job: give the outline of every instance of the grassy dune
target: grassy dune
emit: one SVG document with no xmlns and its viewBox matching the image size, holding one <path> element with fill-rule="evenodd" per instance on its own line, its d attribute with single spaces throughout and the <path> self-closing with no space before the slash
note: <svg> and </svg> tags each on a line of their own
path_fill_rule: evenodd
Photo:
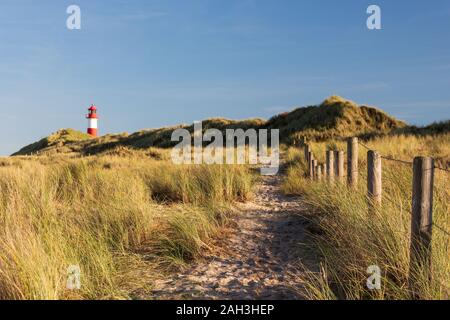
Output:
<svg viewBox="0 0 450 320">
<path fill-rule="evenodd" d="M 70 159 L 66 157 L 36 157 L 8 158 L 0 160 L 0 265 L 0 299 L 72 299 L 132 298 L 136 289 L 145 292 L 145 285 L 150 285 L 153 278 L 172 267 L 198 257 L 201 251 L 209 247 L 211 239 L 227 224 L 231 205 L 235 201 L 247 200 L 251 195 L 254 177 L 246 166 L 176 166 L 167 161 L 141 156 L 129 156 L 125 157 L 106 155 L 93 157 Z M 67 270 L 70 265 L 79 265 L 81 269 L 81 291 L 66 290 Z"/>
<path fill-rule="evenodd" d="M 421 132 L 422 128 L 410 128 L 403 122 L 376 108 L 358 104 L 338 96 L 331 96 L 318 105 L 297 108 L 291 111 L 279 114 L 266 121 L 262 119 L 231 120 L 222 118 L 213 118 L 202 121 L 203 131 L 213 128 L 220 130 L 223 134 L 228 129 L 278 129 L 280 133 L 280 141 L 289 144 L 301 137 L 307 137 L 308 139 L 321 140 L 337 137 L 373 134 L 385 134 L 395 130 L 407 129 L 416 132 Z M 171 140 L 171 135 L 174 129 L 181 128 L 185 129 L 192 133 L 194 129 L 193 125 L 180 124 L 176 126 L 142 130 L 131 134 L 126 133 L 108 134 L 95 138 L 91 137 L 84 133 L 71 129 L 62 129 L 45 138 L 24 147 L 13 155 L 26 155 L 37 154 L 56 155 L 60 154 L 89 155 L 109 152 L 119 147 L 124 147 L 136 150 L 144 150 L 150 147 L 165 148 L 173 147 L 176 143 Z M 439 130 L 448 132 L 449 124 L 441 124 L 442 128 L 436 126 L 428 130 Z"/>
<path fill-rule="evenodd" d="M 389 132 L 406 127 L 406 123 L 396 119 L 381 110 L 376 108 L 358 104 L 350 100 L 345 99 L 339 96 L 330 96 L 319 105 L 298 108 L 290 112 L 286 112 L 278 115 L 270 119 L 266 125 L 269 128 L 280 129 L 284 137 L 284 141 L 288 142 L 301 137 L 316 140 L 325 140 L 339 137 L 354 136 L 368 134 L 380 134 Z"/>
<path fill-rule="evenodd" d="M 366 197 L 367 183 L 366 151 L 360 146 L 360 155 L 359 186 L 357 191 L 349 190 L 344 183 L 329 184 L 325 182 L 312 182 L 304 177 L 306 166 L 303 159 L 303 150 L 291 148 L 288 152 L 288 160 L 291 165 L 283 185 L 284 192 L 288 194 L 301 194 L 310 206 L 313 236 L 323 258 L 323 268 L 320 274 L 307 273 L 298 282 L 305 284 L 311 299 L 345 298 L 350 299 L 408 299 L 412 297 L 408 287 L 410 229 L 412 180 L 412 170 L 411 166 L 386 160 L 382 160 L 383 182 L 383 202 L 381 208 L 369 216 Z M 450 165 L 450 134 L 434 137 L 394 136 L 368 141 L 366 144 L 383 155 L 409 161 L 416 155 L 429 155 L 435 157 L 440 165 L 444 167 Z M 434 227 L 432 244 L 433 280 L 430 285 L 423 270 L 417 270 L 417 282 L 421 283 L 419 296 L 424 299 L 448 299 L 450 295 L 450 237 Z M 436 170 L 433 211 L 434 222 L 446 230 L 450 230 L 450 190 L 448 186 L 449 173 Z M 367 275 L 366 270 L 369 265 L 378 265 L 383 273 L 382 290 L 368 290 L 366 286 Z M 343 141 L 330 141 L 321 143 L 312 143 L 313 151 L 323 163 L 326 147 L 346 150 Z"/>
</svg>

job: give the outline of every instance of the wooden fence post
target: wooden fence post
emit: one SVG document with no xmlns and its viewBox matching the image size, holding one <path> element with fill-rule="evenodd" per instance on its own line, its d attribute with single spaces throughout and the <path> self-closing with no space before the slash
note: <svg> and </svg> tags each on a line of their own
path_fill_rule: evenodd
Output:
<svg viewBox="0 0 450 320">
<path fill-rule="evenodd" d="M 376 206 L 381 206 L 382 196 L 382 162 L 380 154 L 370 149 L 367 154 L 367 167 L 368 171 L 367 180 L 368 198 L 369 214 L 372 214 Z"/>
<path fill-rule="evenodd" d="M 309 153 L 311 150 L 310 146 L 307 144 L 305 144 L 304 147 L 305 159 L 306 163 L 310 164 L 309 163 Z"/>
<path fill-rule="evenodd" d="M 317 180 L 320 181 L 322 180 L 323 165 L 321 164 L 317 166 Z"/>
<path fill-rule="evenodd" d="M 334 151 L 332 150 L 328 150 L 326 154 L 326 166 L 327 176 L 330 181 L 333 181 L 334 179 Z"/>
<path fill-rule="evenodd" d="M 309 175 L 309 177 L 312 181 L 314 177 L 313 174 L 314 170 L 313 166 L 313 162 L 314 158 L 313 154 L 310 150 L 310 152 L 308 152 L 308 159 L 309 173 L 308 171 Z"/>
<path fill-rule="evenodd" d="M 347 146 L 348 163 L 347 166 L 348 166 L 347 173 L 349 187 L 350 186 L 354 188 L 358 187 L 357 186 L 358 178 L 358 138 L 354 137 L 348 139 Z"/>
<path fill-rule="evenodd" d="M 313 162 L 313 179 L 316 179 L 317 177 L 317 172 L 318 160 L 314 159 L 313 158 L 312 164 Z"/>
<path fill-rule="evenodd" d="M 429 281 L 431 279 L 431 250 L 432 222 L 433 191 L 434 173 L 434 160 L 429 157 L 415 157 L 413 163 L 413 179 L 412 202 L 411 236 L 410 251 L 410 287 L 415 298 L 418 297 L 419 284 L 415 285 L 421 271 L 425 273 Z"/>
<path fill-rule="evenodd" d="M 342 151 L 335 151 L 335 173 L 338 180 L 342 180 L 345 175 L 344 168 L 344 152 Z"/>
</svg>

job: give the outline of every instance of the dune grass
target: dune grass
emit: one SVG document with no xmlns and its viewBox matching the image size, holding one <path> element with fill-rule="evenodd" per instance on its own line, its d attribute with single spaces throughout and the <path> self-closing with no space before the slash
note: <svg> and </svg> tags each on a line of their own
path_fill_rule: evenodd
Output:
<svg viewBox="0 0 450 320">
<path fill-rule="evenodd" d="M 408 287 L 411 214 L 412 172 L 411 166 L 382 159 L 383 201 L 381 207 L 369 215 L 368 211 L 366 171 L 366 151 L 360 146 L 360 164 L 358 190 L 352 190 L 347 187 L 345 181 L 332 183 L 313 181 L 305 178 L 306 165 L 303 159 L 303 150 L 293 148 L 288 151 L 287 158 L 291 165 L 283 185 L 284 192 L 288 194 L 300 194 L 311 208 L 312 236 L 322 256 L 322 271 L 318 273 L 306 273 L 297 281 L 305 286 L 311 299 L 410 299 L 414 297 L 424 299 L 448 299 L 450 295 L 450 236 L 433 226 L 432 253 L 432 282 L 427 281 L 425 270 L 417 270 L 414 266 L 415 282 L 419 284 L 414 293 Z M 436 157 L 439 165 L 446 167 L 449 163 L 450 134 L 436 137 L 421 137 L 407 136 L 387 137 L 366 142 L 366 144 L 384 155 L 410 161 L 417 155 L 427 155 Z M 448 186 L 449 176 L 448 172 L 436 170 L 434 186 L 433 221 L 445 230 L 450 230 L 450 190 Z M 370 276 L 366 271 L 371 264 L 379 266 L 382 273 L 382 290 L 369 290 L 366 285 L 366 279 Z M 344 143 L 337 141 L 332 141 L 325 143 L 311 144 L 316 156 L 323 162 L 326 147 L 344 150 Z"/>
<path fill-rule="evenodd" d="M 251 195 L 254 177 L 246 166 L 176 166 L 169 162 L 140 157 L 98 156 L 76 159 L 48 157 L 8 158 L 0 161 L 0 299 L 105 299 L 132 298 L 135 290 L 145 290 L 155 276 L 197 257 L 210 246 L 210 239 L 217 235 L 228 222 L 231 203 L 248 199 Z M 81 268 L 81 289 L 73 291 L 66 288 L 68 269 L 72 264 Z"/>
</svg>

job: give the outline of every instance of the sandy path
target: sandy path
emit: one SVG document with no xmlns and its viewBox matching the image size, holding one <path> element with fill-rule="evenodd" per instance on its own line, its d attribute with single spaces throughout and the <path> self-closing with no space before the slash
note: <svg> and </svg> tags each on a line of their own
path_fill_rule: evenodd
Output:
<svg viewBox="0 0 450 320">
<path fill-rule="evenodd" d="M 236 216 L 237 227 L 235 232 L 223 240 L 223 250 L 219 253 L 213 253 L 196 263 L 188 269 L 175 275 L 170 279 L 157 281 L 151 293 L 152 298 L 161 299 L 302 299 L 301 291 L 292 289 L 295 275 L 299 272 L 295 265 L 299 260 L 304 264 L 314 267 L 314 259 L 309 251 L 300 244 L 306 242 L 305 231 L 306 222 L 298 213 L 302 211 L 301 202 L 298 198 L 284 196 L 279 189 L 281 179 L 278 175 L 263 178 L 255 197 L 253 201 L 242 205 L 242 212 Z"/>
</svg>

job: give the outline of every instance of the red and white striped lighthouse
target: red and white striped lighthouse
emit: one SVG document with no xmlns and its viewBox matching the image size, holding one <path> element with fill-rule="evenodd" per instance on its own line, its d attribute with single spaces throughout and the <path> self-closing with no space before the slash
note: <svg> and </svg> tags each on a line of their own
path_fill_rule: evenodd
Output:
<svg viewBox="0 0 450 320">
<path fill-rule="evenodd" d="M 91 105 L 89 109 L 88 108 L 89 114 L 85 116 L 88 120 L 88 126 L 87 133 L 94 137 L 98 136 L 97 135 L 98 124 L 97 109 L 95 105 Z"/>
</svg>

